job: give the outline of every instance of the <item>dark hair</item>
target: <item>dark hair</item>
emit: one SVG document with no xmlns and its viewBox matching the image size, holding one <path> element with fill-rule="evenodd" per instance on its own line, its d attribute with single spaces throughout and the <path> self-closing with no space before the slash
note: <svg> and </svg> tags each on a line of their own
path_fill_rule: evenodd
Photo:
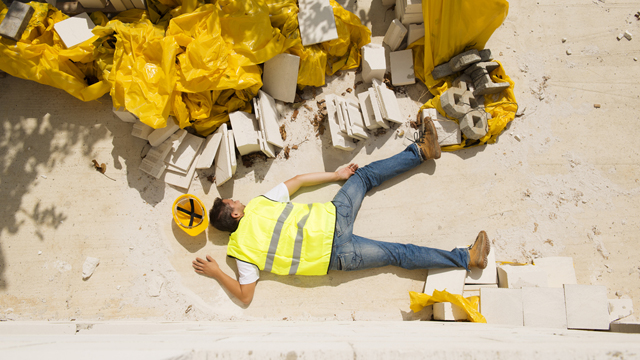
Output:
<svg viewBox="0 0 640 360">
<path fill-rule="evenodd" d="M 221 231 L 235 232 L 237 230 L 239 221 L 231 216 L 232 212 L 232 208 L 227 204 L 223 203 L 222 198 L 216 198 L 212 207 L 209 213 L 209 220 L 211 225 L 215 228 Z"/>
</svg>

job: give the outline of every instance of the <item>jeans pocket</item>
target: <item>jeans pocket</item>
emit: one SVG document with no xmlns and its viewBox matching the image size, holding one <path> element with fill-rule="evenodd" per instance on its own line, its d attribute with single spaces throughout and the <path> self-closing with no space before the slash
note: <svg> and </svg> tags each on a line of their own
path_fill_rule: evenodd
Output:
<svg viewBox="0 0 640 360">
<path fill-rule="evenodd" d="M 345 254 L 338 254 L 339 264 L 339 270 L 348 271 L 358 270 L 362 262 L 362 257 L 354 253 L 349 253 Z"/>
<path fill-rule="evenodd" d="M 351 207 L 345 205 L 339 204 L 341 205 L 336 206 L 336 217 L 335 236 L 340 237 L 351 228 L 352 221 L 351 220 Z"/>
</svg>

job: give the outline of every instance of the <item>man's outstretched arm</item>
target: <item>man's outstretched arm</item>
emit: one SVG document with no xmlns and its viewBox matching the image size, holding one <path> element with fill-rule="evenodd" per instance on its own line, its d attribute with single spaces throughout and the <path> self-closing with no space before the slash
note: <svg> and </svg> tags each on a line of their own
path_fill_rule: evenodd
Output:
<svg viewBox="0 0 640 360">
<path fill-rule="evenodd" d="M 247 306 L 252 300 L 257 282 L 257 281 L 250 284 L 241 285 L 236 279 L 231 277 L 222 271 L 216 261 L 210 256 L 206 254 L 206 260 L 197 257 L 192 263 L 192 264 L 196 272 L 213 278 L 219 281 L 222 286 L 223 286 L 237 298 Z"/>
<path fill-rule="evenodd" d="M 351 163 L 349 165 L 334 172 L 328 172 L 310 173 L 298 175 L 284 182 L 288 189 L 290 197 L 302 187 L 318 185 L 321 184 L 349 179 L 355 172 L 358 168 L 358 164 Z"/>
</svg>

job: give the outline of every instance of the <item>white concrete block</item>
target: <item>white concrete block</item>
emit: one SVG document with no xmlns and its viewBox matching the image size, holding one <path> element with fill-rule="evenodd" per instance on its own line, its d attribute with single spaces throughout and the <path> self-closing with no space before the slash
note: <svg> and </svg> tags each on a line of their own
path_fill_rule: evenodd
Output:
<svg viewBox="0 0 640 360">
<path fill-rule="evenodd" d="M 549 287 L 553 287 L 562 288 L 564 284 L 577 284 L 577 282 L 574 265 L 572 257 L 548 257 L 544 258 L 539 258 L 534 260 L 535 266 L 541 269 L 547 274 Z"/>
<path fill-rule="evenodd" d="M 161 177 L 166 168 L 165 160 L 168 155 L 173 149 L 174 143 L 179 143 L 186 135 L 186 130 L 179 130 L 159 145 L 150 149 L 139 167 L 140 170 L 158 179 Z"/>
<path fill-rule="evenodd" d="M 350 128 L 347 126 L 348 116 L 343 106 L 344 99 L 338 96 L 334 96 L 334 105 L 336 110 L 336 114 L 338 121 L 339 127 L 341 132 L 349 136 L 349 132 Z"/>
<path fill-rule="evenodd" d="M 155 130 L 151 127 L 143 123 L 138 121 L 139 122 L 134 123 L 132 129 L 131 135 L 135 137 L 137 137 L 144 140 L 148 140 L 149 135 Z"/>
<path fill-rule="evenodd" d="M 230 179 L 232 177 L 231 156 L 229 144 L 229 139 L 227 127 L 227 123 L 223 123 L 220 127 L 222 133 L 222 137 L 219 150 L 216 156 L 215 163 L 215 171 L 216 185 L 220 186 Z"/>
<path fill-rule="evenodd" d="M 460 128 L 459 124 L 455 121 L 450 120 L 446 119 L 433 120 L 433 122 L 438 136 L 438 141 L 440 146 L 456 145 L 460 144 L 462 140 Z"/>
<path fill-rule="evenodd" d="M 335 105 L 335 95 L 330 94 L 325 97 L 325 102 L 327 109 L 328 116 L 327 117 L 327 121 L 329 125 L 329 129 L 331 136 L 333 146 L 339 149 L 350 151 L 354 150 L 356 146 L 350 138 L 340 130 L 340 126 L 338 120 L 337 108 Z"/>
<path fill-rule="evenodd" d="M 161 144 L 173 134 L 181 128 L 177 125 L 172 116 L 167 119 L 167 124 L 164 128 L 156 129 L 148 136 L 148 140 L 152 147 L 157 146 Z"/>
<path fill-rule="evenodd" d="M 241 156 L 261 150 L 260 143 L 257 131 L 258 131 L 258 123 L 253 114 L 250 114 L 243 111 L 236 111 L 229 114 L 230 121 L 234 136 L 235 144 L 239 151 Z"/>
<path fill-rule="evenodd" d="M 235 173 L 237 168 L 237 159 L 235 149 L 236 149 L 235 142 L 234 138 L 235 138 L 233 130 L 228 130 L 227 134 L 228 138 L 229 154 L 231 155 L 229 156 L 231 167 L 231 173 L 232 177 Z"/>
<path fill-rule="evenodd" d="M 395 93 L 391 90 L 387 88 L 385 84 L 375 79 L 373 81 L 373 87 L 374 87 L 378 102 L 380 105 L 380 111 L 383 119 L 394 122 L 398 123 L 402 123 L 404 122 Z"/>
<path fill-rule="evenodd" d="M 413 59 L 413 52 L 411 48 L 407 50 L 391 52 L 390 57 L 391 72 L 392 84 L 395 86 L 401 86 L 413 84 L 415 83 L 415 77 Z"/>
<path fill-rule="evenodd" d="M 416 41 L 425 36 L 425 29 L 424 24 L 410 24 L 408 28 L 407 43 L 409 45 Z"/>
<path fill-rule="evenodd" d="M 424 22 L 423 14 L 421 13 L 405 13 L 400 20 L 402 24 L 406 25 L 422 23 Z"/>
<path fill-rule="evenodd" d="M 498 324 L 514 326 L 523 326 L 522 289 L 482 288 L 480 291 L 480 312 L 485 318 L 488 324 Z"/>
<path fill-rule="evenodd" d="M 307 46 L 327 41 L 333 40 L 338 38 L 338 34 L 333 9 L 329 0 L 298 0 L 299 9 L 298 16 L 298 22 L 303 46 Z"/>
<path fill-rule="evenodd" d="M 529 287 L 547 287 L 548 283 L 546 273 L 541 269 L 532 265 L 524 265 L 520 266 L 516 265 L 498 265 L 498 282 L 500 288 L 506 288 L 519 289 L 524 286 Z"/>
<path fill-rule="evenodd" d="M 108 5 L 107 4 L 106 0 L 79 0 L 79 1 L 83 8 L 88 9 L 100 9 L 104 8 Z"/>
<path fill-rule="evenodd" d="M 555 328 L 567 329 L 565 300 L 563 289 L 559 288 L 523 287 L 522 290 L 523 312 L 524 326 Z"/>
<path fill-rule="evenodd" d="M 275 149 L 273 145 L 267 142 L 263 132 L 262 131 L 258 131 L 260 142 L 260 147 L 262 152 L 266 155 L 271 158 L 273 158 L 276 156 L 275 151 Z"/>
<path fill-rule="evenodd" d="M 495 248 L 496 247 L 492 246 L 489 253 L 488 258 L 488 264 L 485 269 L 475 268 L 470 268 L 470 270 L 467 274 L 465 281 L 465 284 L 498 284 L 497 271 L 495 257 Z"/>
<path fill-rule="evenodd" d="M 461 296 L 464 286 L 464 280 L 466 276 L 466 269 L 462 268 L 440 268 L 438 269 L 429 269 L 423 293 L 428 295 L 432 295 L 434 290 L 438 290 L 440 291 L 445 290 L 452 294 L 460 294 Z"/>
<path fill-rule="evenodd" d="M 266 140 L 271 144 L 280 148 L 285 147 L 279 129 L 279 123 L 280 115 L 277 109 L 276 103 L 273 97 L 261 90 L 259 92 L 259 103 L 258 101 L 260 119 L 262 126 L 261 128 L 265 135 Z"/>
<path fill-rule="evenodd" d="M 139 120 L 137 116 L 136 116 L 132 113 L 122 108 L 117 109 L 113 106 L 112 110 L 116 116 L 122 120 L 122 121 L 130 123 L 135 123 L 139 122 Z"/>
<path fill-rule="evenodd" d="M 188 191 L 193 178 L 195 174 L 196 166 L 200 153 L 197 151 L 195 159 L 192 160 L 191 164 L 186 173 L 182 172 L 181 173 L 175 172 L 168 170 L 165 172 L 164 179 L 165 183 L 184 189 Z"/>
<path fill-rule="evenodd" d="M 263 84 L 263 90 L 275 99 L 280 100 L 284 102 L 293 103 L 295 100 L 296 87 L 300 60 L 299 56 L 283 53 L 277 55 L 264 63 Z"/>
<path fill-rule="evenodd" d="M 633 299 L 608 299 L 609 321 L 612 322 L 625 317 L 630 316 L 633 312 Z"/>
<path fill-rule="evenodd" d="M 345 103 L 349 119 L 349 123 L 354 137 L 361 139 L 368 139 L 369 137 L 365 129 L 364 121 L 361 113 L 359 104 L 355 101 L 351 99 L 347 99 Z"/>
<path fill-rule="evenodd" d="M 390 25 L 384 37 L 383 42 L 387 44 L 391 51 L 395 51 L 399 47 L 403 40 L 407 32 L 407 30 L 403 24 L 397 19 L 394 19 Z"/>
<path fill-rule="evenodd" d="M 609 330 L 609 313 L 608 306 L 607 291 L 605 286 L 568 284 L 564 284 L 564 290 L 566 307 L 567 325 L 568 329 L 605 330 Z"/>
<path fill-rule="evenodd" d="M 370 94 L 367 90 L 357 95 L 359 100 L 360 106 L 361 111 L 363 116 L 363 120 L 366 128 L 371 129 L 375 129 L 381 127 L 376 121 L 374 112 L 371 103 Z"/>
<path fill-rule="evenodd" d="M 207 169 L 211 168 L 216 155 L 220 146 L 221 141 L 223 136 L 219 127 L 215 132 L 207 137 L 204 144 L 197 164 L 196 165 L 196 169 Z"/>
<path fill-rule="evenodd" d="M 380 100 L 378 98 L 377 91 L 373 87 L 368 90 L 369 94 L 369 98 L 374 115 L 374 118 L 379 127 L 386 128 L 384 129 L 389 129 L 390 127 L 383 117 L 382 117 Z"/>
<path fill-rule="evenodd" d="M 82 13 L 54 24 L 54 28 L 67 48 L 70 48 L 86 41 L 95 36 L 91 31 L 95 26 L 95 25 L 87 13 Z M 91 8 L 86 6 L 82 5 L 86 8 Z"/>
<path fill-rule="evenodd" d="M 204 140 L 203 138 L 191 134 L 187 134 L 176 150 L 171 153 L 166 162 L 170 165 L 184 172 L 188 172 L 194 160 L 200 153 L 200 149 Z"/>
<path fill-rule="evenodd" d="M 387 69 L 386 58 L 386 49 L 382 46 L 373 44 L 369 44 L 362 47 L 362 75 L 364 83 L 371 83 L 373 78 L 383 81 Z"/>
<path fill-rule="evenodd" d="M 433 304 L 433 314 L 434 320 L 447 321 L 459 321 L 467 319 L 467 315 L 465 311 L 460 307 L 449 302 L 445 302 L 441 303 L 437 303 Z"/>
</svg>

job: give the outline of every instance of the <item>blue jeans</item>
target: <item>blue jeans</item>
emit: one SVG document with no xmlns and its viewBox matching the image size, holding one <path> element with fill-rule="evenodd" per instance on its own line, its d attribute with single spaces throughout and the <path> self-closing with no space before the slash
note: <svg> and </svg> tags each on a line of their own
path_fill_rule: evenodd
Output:
<svg viewBox="0 0 640 360">
<path fill-rule="evenodd" d="M 363 200 L 368 191 L 395 176 L 414 168 L 422 162 L 418 148 L 415 144 L 411 144 L 402 152 L 390 158 L 374 162 L 358 169 L 355 174 L 350 177 L 332 201 L 336 208 L 336 222 L 332 252 L 329 270 L 339 270 L 350 271 L 394 265 L 407 269 L 421 269 L 455 267 L 460 267 L 468 269 L 469 257 L 468 249 L 455 248 L 451 251 L 447 251 L 408 244 L 391 243 L 372 240 L 352 234 L 354 222 Z"/>
</svg>

